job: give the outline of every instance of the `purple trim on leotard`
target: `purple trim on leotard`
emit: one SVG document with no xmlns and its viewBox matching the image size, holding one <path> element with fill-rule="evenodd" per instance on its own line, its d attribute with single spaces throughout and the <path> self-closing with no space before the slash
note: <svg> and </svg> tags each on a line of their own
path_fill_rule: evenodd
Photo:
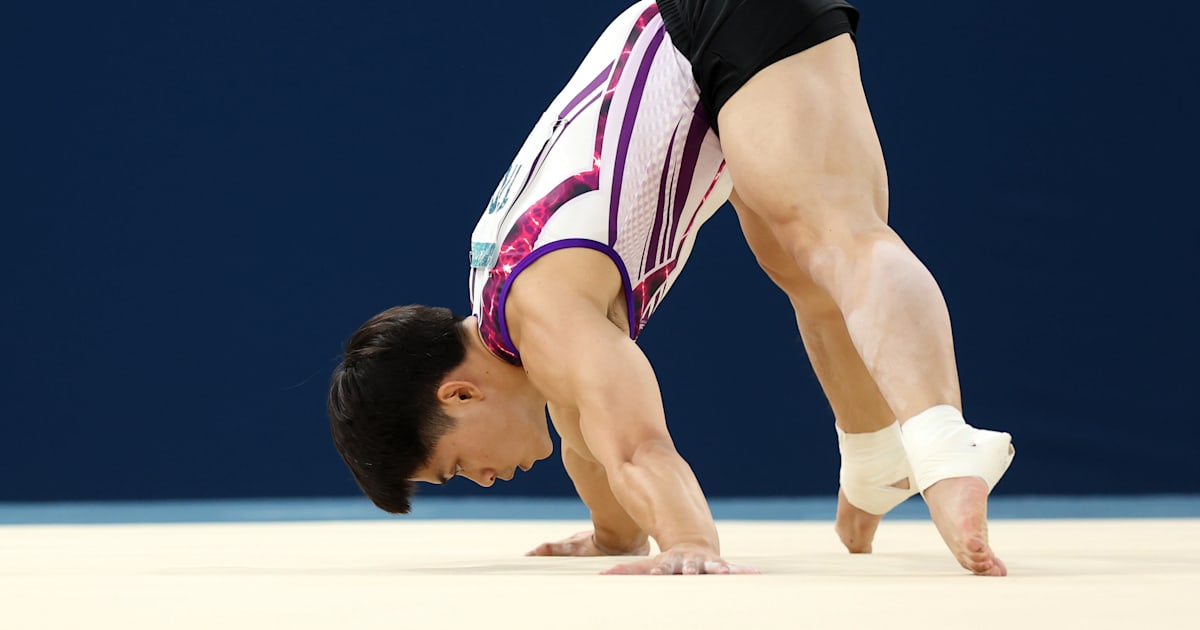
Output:
<svg viewBox="0 0 1200 630">
<path fill-rule="evenodd" d="M 617 253 L 606 244 L 589 239 L 573 238 L 553 242 L 530 253 L 514 267 L 505 280 L 498 297 L 498 322 L 502 341 L 508 350 L 512 352 L 515 358 L 519 361 L 521 356 L 509 334 L 505 309 L 508 294 L 512 284 L 519 273 L 542 256 L 558 250 L 578 247 L 592 249 L 607 254 L 619 271 L 626 300 L 630 338 L 636 340 L 638 329 L 637 325 L 638 319 L 634 312 L 634 301 L 631 281 L 627 269 Z"/>
<path fill-rule="evenodd" d="M 695 172 L 698 158 L 705 138 L 710 130 L 702 115 L 702 105 L 697 104 L 684 146 L 681 170 L 676 186 L 676 192 L 671 230 L 667 243 L 671 244 L 675 242 L 675 238 Z"/>
<path fill-rule="evenodd" d="M 611 62 L 608 66 L 604 67 L 592 81 L 567 104 L 561 111 L 557 117 L 562 120 L 577 105 L 590 93 L 599 88 L 613 68 L 613 64 Z"/>
<path fill-rule="evenodd" d="M 695 116 L 701 119 L 705 126 L 711 127 L 710 120 L 706 109 L 702 101 L 697 103 L 693 112 Z"/>
<path fill-rule="evenodd" d="M 619 136 L 614 164 L 609 224 L 609 245 L 615 244 L 617 236 L 618 211 L 625 163 L 634 126 L 640 106 L 650 68 L 654 60 L 654 56 L 663 40 L 665 29 L 660 26 L 653 36 L 644 54 L 635 77 L 626 109 Z"/>
<path fill-rule="evenodd" d="M 678 133 L 678 128 L 673 133 L 666 152 L 661 176 L 654 223 L 646 250 L 644 269 L 652 269 L 657 263 L 659 259 L 658 252 L 663 220 L 666 210 L 666 204 L 668 185 L 668 178 L 672 162 L 673 146 Z"/>
</svg>

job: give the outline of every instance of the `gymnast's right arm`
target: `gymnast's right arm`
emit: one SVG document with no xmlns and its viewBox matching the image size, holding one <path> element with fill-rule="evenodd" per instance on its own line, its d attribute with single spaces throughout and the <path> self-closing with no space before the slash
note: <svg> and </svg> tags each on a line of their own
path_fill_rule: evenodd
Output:
<svg viewBox="0 0 1200 630">
<path fill-rule="evenodd" d="M 623 285 L 615 268 L 606 255 L 587 249 L 565 249 L 548 254 L 525 271 L 511 291 L 507 306 L 509 329 L 531 379 L 550 402 L 578 415 L 578 427 L 559 428 L 566 444 L 571 433 L 577 433 L 576 446 L 603 466 L 613 497 L 638 526 L 654 538 L 662 551 L 657 557 L 616 567 L 611 573 L 668 573 L 737 572 L 743 570 L 721 559 L 716 528 L 705 498 L 691 469 L 675 449 L 667 428 L 657 381 L 649 362 L 627 334 L 608 320 L 608 308 Z"/>
</svg>

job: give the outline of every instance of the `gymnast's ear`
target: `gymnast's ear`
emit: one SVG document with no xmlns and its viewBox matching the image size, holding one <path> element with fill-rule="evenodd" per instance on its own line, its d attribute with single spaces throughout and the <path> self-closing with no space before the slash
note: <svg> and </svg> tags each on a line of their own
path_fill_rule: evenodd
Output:
<svg viewBox="0 0 1200 630">
<path fill-rule="evenodd" d="M 437 398 L 440 403 L 447 405 L 458 405 L 481 401 L 484 397 L 482 390 L 472 382 L 463 380 L 449 380 L 442 383 L 437 389 Z"/>
</svg>

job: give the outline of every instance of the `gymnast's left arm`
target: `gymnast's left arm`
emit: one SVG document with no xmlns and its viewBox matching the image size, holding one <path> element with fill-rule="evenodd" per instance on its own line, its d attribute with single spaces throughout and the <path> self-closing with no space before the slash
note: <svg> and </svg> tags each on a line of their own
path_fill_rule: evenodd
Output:
<svg viewBox="0 0 1200 630">
<path fill-rule="evenodd" d="M 559 355 L 571 360 L 545 366 L 557 374 L 558 391 L 553 394 L 578 401 L 580 434 L 593 457 L 604 467 L 612 494 L 630 517 L 654 538 L 662 552 L 653 558 L 626 563 L 610 569 L 608 573 L 644 573 L 663 574 L 730 573 L 747 571 L 721 558 L 717 530 L 703 492 L 690 466 L 678 453 L 667 431 L 656 380 L 647 360 L 632 341 L 604 319 L 590 326 L 575 318 L 576 333 L 567 347 L 559 347 Z"/>
<path fill-rule="evenodd" d="M 596 285 L 591 276 L 572 278 L 573 264 L 555 265 L 552 279 L 513 290 L 508 307 L 510 322 L 516 310 L 519 329 L 512 330 L 530 378 L 551 403 L 578 411 L 578 433 L 589 454 L 605 468 L 612 494 L 637 525 L 654 538 L 662 552 L 656 557 L 616 566 L 608 573 L 722 573 L 753 572 L 722 560 L 715 523 L 694 473 L 677 451 L 668 432 L 657 380 L 647 359 L 630 337 L 607 318 L 608 303 L 603 292 L 592 295 L 574 289 Z"/>
</svg>

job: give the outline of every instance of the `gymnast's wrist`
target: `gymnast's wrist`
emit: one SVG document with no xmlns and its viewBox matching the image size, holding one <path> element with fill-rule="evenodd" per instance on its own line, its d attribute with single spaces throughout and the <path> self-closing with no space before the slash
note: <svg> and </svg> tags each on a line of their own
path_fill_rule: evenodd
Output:
<svg viewBox="0 0 1200 630">
<path fill-rule="evenodd" d="M 621 535 L 616 532 L 597 527 L 593 532 L 591 542 L 599 552 L 605 555 L 635 555 L 648 553 L 648 536 L 643 532 L 632 533 Z"/>
</svg>

